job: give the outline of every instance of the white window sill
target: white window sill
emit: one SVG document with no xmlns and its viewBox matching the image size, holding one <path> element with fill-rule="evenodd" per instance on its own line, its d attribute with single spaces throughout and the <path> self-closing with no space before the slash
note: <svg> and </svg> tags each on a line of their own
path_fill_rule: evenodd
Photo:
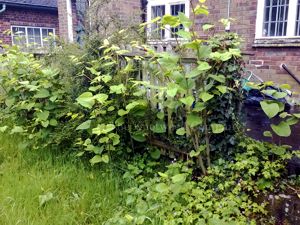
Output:
<svg viewBox="0 0 300 225">
<path fill-rule="evenodd" d="M 253 46 L 254 47 L 300 47 L 300 37 L 266 37 L 264 38 L 259 38 L 255 39 Z"/>
</svg>

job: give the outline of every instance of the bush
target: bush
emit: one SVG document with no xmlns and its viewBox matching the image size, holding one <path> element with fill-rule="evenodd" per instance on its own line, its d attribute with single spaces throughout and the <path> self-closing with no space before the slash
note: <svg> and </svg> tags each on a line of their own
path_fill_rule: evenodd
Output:
<svg viewBox="0 0 300 225">
<path fill-rule="evenodd" d="M 74 105 L 71 97 L 72 89 L 69 82 L 65 82 L 65 77 L 54 68 L 43 66 L 40 61 L 36 59 L 30 54 L 22 52 L 16 46 L 5 48 L 5 53 L 0 55 L 1 71 L 0 70 L 1 77 L 0 84 L 3 91 L 0 98 L 1 114 L 1 131 L 11 133 L 9 134 L 19 133 L 26 136 L 26 140 L 36 148 L 42 148 L 48 146 L 59 146 L 62 148 L 67 148 L 71 146 L 73 141 L 73 132 L 76 127 L 76 121 L 70 117 L 70 113 L 77 110 L 77 106 Z M 7 121 L 11 121 L 12 125 L 8 126 Z"/>
</svg>

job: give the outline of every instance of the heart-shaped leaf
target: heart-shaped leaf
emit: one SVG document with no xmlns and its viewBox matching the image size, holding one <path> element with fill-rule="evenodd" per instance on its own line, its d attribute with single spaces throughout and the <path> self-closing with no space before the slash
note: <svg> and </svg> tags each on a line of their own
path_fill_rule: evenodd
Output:
<svg viewBox="0 0 300 225">
<path fill-rule="evenodd" d="M 91 109 L 94 105 L 95 104 L 95 100 L 93 94 L 90 92 L 86 92 L 82 94 L 76 99 L 78 103 L 84 107 Z"/>
<path fill-rule="evenodd" d="M 261 101 L 260 103 L 261 107 L 266 115 L 270 118 L 270 119 L 274 117 L 280 112 L 280 108 L 278 104 L 276 102 L 270 101 Z"/>
<path fill-rule="evenodd" d="M 280 124 L 276 125 L 272 124 L 271 127 L 272 129 L 278 136 L 283 137 L 289 137 L 291 134 L 291 129 L 289 125 L 285 122 L 281 122 Z"/>
</svg>

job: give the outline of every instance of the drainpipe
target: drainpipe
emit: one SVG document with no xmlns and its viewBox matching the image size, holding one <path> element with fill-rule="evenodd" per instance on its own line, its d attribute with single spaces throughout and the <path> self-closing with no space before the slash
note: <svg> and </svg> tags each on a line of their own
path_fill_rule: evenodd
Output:
<svg viewBox="0 0 300 225">
<path fill-rule="evenodd" d="M 72 42 L 74 41 L 73 26 L 73 19 L 72 4 L 72 0 L 66 0 L 67 2 L 66 1 L 67 15 L 67 24 L 68 34 L 68 38 L 69 42 L 73 43 Z"/>
<path fill-rule="evenodd" d="M 0 14 L 4 12 L 5 12 L 6 8 L 6 4 L 1 4 L 2 6 L 0 10 Z"/>
<path fill-rule="evenodd" d="M 231 12 L 231 0 L 228 0 L 228 2 L 227 15 L 228 23 L 225 29 L 226 32 L 230 32 L 231 28 L 231 22 L 229 21 Z"/>
<path fill-rule="evenodd" d="M 281 67 L 295 80 L 300 86 L 300 81 L 298 77 L 288 68 L 286 64 L 281 64 Z"/>
</svg>

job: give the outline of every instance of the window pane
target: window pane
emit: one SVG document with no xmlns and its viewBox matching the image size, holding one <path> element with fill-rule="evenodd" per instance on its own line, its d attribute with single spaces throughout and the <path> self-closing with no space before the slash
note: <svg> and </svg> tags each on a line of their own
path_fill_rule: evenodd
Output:
<svg viewBox="0 0 300 225">
<path fill-rule="evenodd" d="M 50 45 L 50 42 L 53 37 L 54 33 L 54 30 L 52 29 L 42 29 L 42 38 L 43 46 L 46 47 Z"/>
<path fill-rule="evenodd" d="M 296 29 L 296 36 L 300 36 L 300 0 L 298 0 L 298 9 L 297 14 Z"/>
<path fill-rule="evenodd" d="M 171 15 L 174 16 L 178 16 L 180 12 L 181 13 L 185 13 L 185 4 L 177 4 L 175 5 L 171 5 Z M 176 33 L 180 30 L 183 29 L 183 25 L 181 25 L 175 28 L 171 28 L 172 33 L 171 37 L 173 38 L 177 37 Z"/>
<path fill-rule="evenodd" d="M 287 25 L 288 13 L 289 4 L 289 0 L 267 0 L 266 2 L 265 11 L 264 22 L 264 26 L 263 35 L 266 36 L 270 37 L 275 36 L 286 36 Z"/>
<path fill-rule="evenodd" d="M 22 46 L 26 45 L 26 31 L 25 27 L 13 27 L 12 30 L 12 38 L 13 44 L 17 45 Z"/>
<path fill-rule="evenodd" d="M 165 30 L 163 29 L 161 29 L 159 22 L 158 22 L 151 24 L 151 37 L 157 39 L 161 39 L 165 38 Z M 163 17 L 165 14 L 165 5 L 160 5 L 158 6 L 152 6 L 151 11 L 151 19 L 153 19 L 159 17 Z"/>
<path fill-rule="evenodd" d="M 28 39 L 28 43 L 30 46 L 31 47 L 41 47 L 41 37 L 40 28 L 27 28 Z"/>
</svg>

